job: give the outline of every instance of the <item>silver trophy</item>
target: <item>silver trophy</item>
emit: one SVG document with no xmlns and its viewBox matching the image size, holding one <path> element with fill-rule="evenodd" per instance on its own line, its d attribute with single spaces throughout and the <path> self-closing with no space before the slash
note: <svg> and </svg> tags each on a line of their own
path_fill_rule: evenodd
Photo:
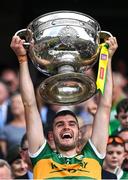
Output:
<svg viewBox="0 0 128 180">
<path fill-rule="evenodd" d="M 105 31 L 101 31 L 101 28 L 98 22 L 93 18 L 88 15 L 79 12 L 73 11 L 55 11 L 40 16 L 35 19 L 28 25 L 26 29 L 22 29 L 16 32 L 16 36 L 25 37 L 25 41 L 24 45 L 28 51 L 28 54 L 35 67 L 47 77 L 39 86 L 39 92 L 43 100 L 51 104 L 66 105 L 72 105 L 80 103 L 88 99 L 93 96 L 96 92 L 96 84 L 94 78 L 86 73 L 97 61 L 99 57 L 101 40 L 112 36 L 110 32 Z"/>
</svg>

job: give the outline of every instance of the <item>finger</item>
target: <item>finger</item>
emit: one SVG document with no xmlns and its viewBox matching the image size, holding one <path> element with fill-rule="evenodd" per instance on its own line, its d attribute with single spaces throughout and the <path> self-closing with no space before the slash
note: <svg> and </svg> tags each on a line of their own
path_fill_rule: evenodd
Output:
<svg viewBox="0 0 128 180">
<path fill-rule="evenodd" d="M 21 39 L 17 36 L 15 39 L 15 43 L 18 44 L 19 44 Z"/>
<path fill-rule="evenodd" d="M 115 41 L 116 41 L 114 37 L 111 37 L 105 42 L 109 44 L 109 46 L 114 46 L 115 45 Z"/>
</svg>

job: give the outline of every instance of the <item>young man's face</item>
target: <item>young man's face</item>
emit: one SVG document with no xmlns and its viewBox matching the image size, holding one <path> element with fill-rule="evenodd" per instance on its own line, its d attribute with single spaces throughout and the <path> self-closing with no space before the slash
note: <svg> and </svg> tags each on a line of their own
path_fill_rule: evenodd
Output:
<svg viewBox="0 0 128 180">
<path fill-rule="evenodd" d="M 105 159 L 105 163 L 109 168 L 114 170 L 116 167 L 121 167 L 122 164 L 125 157 L 125 153 L 124 146 L 119 145 L 121 144 L 117 145 L 116 145 L 111 144 L 107 145 L 107 151 Z"/>
<path fill-rule="evenodd" d="M 66 115 L 64 116 L 59 116 L 55 118 L 53 125 L 53 134 L 55 143 L 57 147 L 58 148 L 65 151 L 70 150 L 76 148 L 78 142 L 79 136 L 79 130 L 78 123 L 74 117 L 70 115 Z"/>
<path fill-rule="evenodd" d="M 116 117 L 120 122 L 122 127 L 124 128 L 128 128 L 128 112 L 121 111 L 121 113 L 120 111 Z"/>
</svg>

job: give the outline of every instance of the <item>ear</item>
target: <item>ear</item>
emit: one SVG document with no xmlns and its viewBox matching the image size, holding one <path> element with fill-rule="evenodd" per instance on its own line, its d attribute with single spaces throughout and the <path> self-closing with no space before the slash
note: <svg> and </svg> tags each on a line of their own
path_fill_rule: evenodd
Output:
<svg viewBox="0 0 128 180">
<path fill-rule="evenodd" d="M 49 131 L 48 134 L 48 140 L 53 140 L 54 139 L 53 135 L 53 131 Z"/>
<path fill-rule="evenodd" d="M 124 155 L 124 159 L 128 157 L 128 152 L 125 152 Z"/>
<path fill-rule="evenodd" d="M 78 138 L 79 140 L 82 139 L 82 133 L 80 129 L 79 130 Z"/>
</svg>

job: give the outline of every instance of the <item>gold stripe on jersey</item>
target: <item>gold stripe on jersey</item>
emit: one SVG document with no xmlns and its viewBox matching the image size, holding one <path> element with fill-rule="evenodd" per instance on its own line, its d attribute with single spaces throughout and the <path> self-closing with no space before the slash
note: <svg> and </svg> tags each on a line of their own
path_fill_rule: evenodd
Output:
<svg viewBox="0 0 128 180">
<path fill-rule="evenodd" d="M 42 159 L 38 161 L 34 168 L 34 179 L 40 179 L 55 178 L 74 177 L 85 177 L 85 179 L 88 177 L 94 179 L 101 179 L 101 167 L 99 163 L 96 159 L 88 158 L 84 158 L 79 162 L 81 163 L 71 164 L 60 164 L 56 162 L 55 162 L 51 159 Z"/>
</svg>

